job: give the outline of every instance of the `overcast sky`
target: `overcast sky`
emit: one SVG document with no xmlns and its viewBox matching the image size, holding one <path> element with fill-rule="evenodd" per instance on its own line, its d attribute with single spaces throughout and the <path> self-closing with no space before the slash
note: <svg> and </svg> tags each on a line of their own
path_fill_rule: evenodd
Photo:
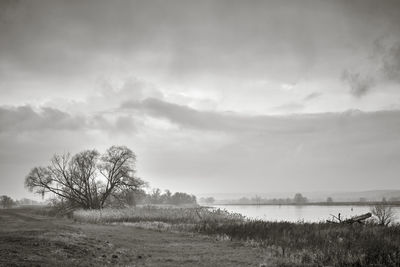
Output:
<svg viewBox="0 0 400 267">
<path fill-rule="evenodd" d="M 1 0 L 0 5 L 0 193 L 17 198 L 29 196 L 23 185 L 25 176 L 32 167 L 47 164 L 54 153 L 73 152 L 95 148 L 101 151 L 112 145 L 126 145 L 136 153 L 138 158 L 138 174 L 153 187 L 193 193 L 344 191 L 378 189 L 400 189 L 400 1 L 337 1 L 280 0 L 274 1 L 197 1 L 185 0 L 153 1 L 47 1 Z"/>
</svg>

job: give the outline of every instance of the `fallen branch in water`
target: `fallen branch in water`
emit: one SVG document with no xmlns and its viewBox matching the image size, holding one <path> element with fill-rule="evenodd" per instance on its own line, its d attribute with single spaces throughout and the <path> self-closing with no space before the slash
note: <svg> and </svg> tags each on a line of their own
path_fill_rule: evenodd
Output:
<svg viewBox="0 0 400 267">
<path fill-rule="evenodd" d="M 331 214 L 336 221 L 334 220 L 327 220 L 328 223 L 336 223 L 349 224 L 358 223 L 363 224 L 365 220 L 371 217 L 373 215 L 369 212 L 364 214 L 352 217 L 350 219 L 342 220 L 341 220 L 340 216 L 340 212 L 339 215 L 337 217 Z"/>
</svg>

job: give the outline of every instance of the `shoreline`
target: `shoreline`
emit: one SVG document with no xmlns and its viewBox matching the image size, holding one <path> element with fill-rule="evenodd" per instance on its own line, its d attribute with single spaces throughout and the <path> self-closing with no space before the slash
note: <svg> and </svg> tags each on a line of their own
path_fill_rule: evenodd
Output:
<svg viewBox="0 0 400 267">
<path fill-rule="evenodd" d="M 300 204 L 292 203 L 284 203 L 280 204 L 270 203 L 257 203 L 259 204 L 251 203 L 253 204 L 247 203 L 224 203 L 212 204 L 212 206 L 373 206 L 383 204 L 388 205 L 394 207 L 400 207 L 400 202 L 385 202 L 387 203 L 379 202 L 334 202 L 330 203 L 324 202 L 311 202 L 309 203 L 304 203 Z M 208 208 L 210 204 L 209 203 L 208 206 L 203 206 Z"/>
</svg>

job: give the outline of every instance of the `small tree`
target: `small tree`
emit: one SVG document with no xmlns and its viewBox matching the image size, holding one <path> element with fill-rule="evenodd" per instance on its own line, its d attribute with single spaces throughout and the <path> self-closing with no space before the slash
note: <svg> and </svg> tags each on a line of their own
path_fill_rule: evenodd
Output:
<svg viewBox="0 0 400 267">
<path fill-rule="evenodd" d="M 0 197 L 0 205 L 4 208 L 10 208 L 15 204 L 12 198 L 8 196 L 4 195 Z"/>
<path fill-rule="evenodd" d="M 30 190 L 43 196 L 49 192 L 56 196 L 69 206 L 87 209 L 96 209 L 103 208 L 107 200 L 112 196 L 116 198 L 120 197 L 126 191 L 138 189 L 145 184 L 141 179 L 135 176 L 136 170 L 135 168 L 136 158 L 135 154 L 128 148 L 123 146 L 111 146 L 102 156 L 95 150 L 87 150 L 79 153 L 72 157 L 68 154 L 56 155 L 52 158 L 50 166 L 44 167 L 36 167 L 32 169 L 25 179 L 25 186 Z"/>
<path fill-rule="evenodd" d="M 328 197 L 326 201 L 328 203 L 332 203 L 333 201 L 332 197 Z"/>
<path fill-rule="evenodd" d="M 212 197 L 209 197 L 205 198 L 204 202 L 208 204 L 213 204 L 215 201 L 216 200 Z"/>
<path fill-rule="evenodd" d="M 385 203 L 381 203 L 383 204 L 378 204 L 374 206 L 371 210 L 371 212 L 374 216 L 375 215 L 379 225 L 386 226 L 387 226 L 394 220 L 395 216 L 395 214 L 391 206 Z"/>
<path fill-rule="evenodd" d="M 163 199 L 161 190 L 159 188 L 156 188 L 152 189 L 152 191 L 149 196 L 150 200 L 150 203 L 153 204 L 161 204 L 163 203 Z"/>
<path fill-rule="evenodd" d="M 257 195 L 250 200 L 255 204 L 260 205 L 262 200 L 263 199 L 259 196 Z"/>
<path fill-rule="evenodd" d="M 197 202 L 196 198 L 194 195 L 190 195 L 186 193 L 181 192 L 177 192 L 172 195 L 170 200 L 170 204 L 176 205 L 189 204 L 196 204 Z"/>
<path fill-rule="evenodd" d="M 308 201 L 306 197 L 303 197 L 301 193 L 296 193 L 293 200 L 295 204 L 303 204 L 307 202 Z"/>
<path fill-rule="evenodd" d="M 163 192 L 165 193 L 160 196 L 162 201 L 162 203 L 167 204 L 169 204 L 171 200 L 172 196 L 172 192 L 168 189 Z"/>
</svg>

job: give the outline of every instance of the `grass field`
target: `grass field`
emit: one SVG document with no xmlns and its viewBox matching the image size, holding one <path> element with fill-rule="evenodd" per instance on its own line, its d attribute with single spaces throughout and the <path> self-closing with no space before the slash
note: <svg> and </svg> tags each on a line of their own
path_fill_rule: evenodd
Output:
<svg viewBox="0 0 400 267">
<path fill-rule="evenodd" d="M 192 232 L 215 237 L 221 240 L 239 241 L 245 244 L 267 248 L 279 264 L 283 266 L 303 265 L 324 266 L 400 266 L 400 225 L 385 227 L 370 223 L 366 225 L 353 224 L 349 225 L 322 223 L 306 223 L 268 222 L 256 220 L 247 220 L 239 214 L 232 214 L 220 209 L 211 210 L 207 209 L 185 208 L 140 207 L 136 208 L 116 210 L 108 209 L 100 211 L 76 211 L 73 216 L 77 221 L 95 223 L 128 223 L 145 228 L 174 230 Z"/>
<path fill-rule="evenodd" d="M 78 222 L 68 219 L 42 216 L 34 214 L 39 210 L 17 209 L 0 209 L 0 266 L 117 266 L 213 266 L 275 266 L 265 249 L 245 246 L 240 242 L 219 241 L 214 238 L 196 234 L 180 232 L 157 231 L 128 226 L 111 224 L 93 224 Z"/>
</svg>

